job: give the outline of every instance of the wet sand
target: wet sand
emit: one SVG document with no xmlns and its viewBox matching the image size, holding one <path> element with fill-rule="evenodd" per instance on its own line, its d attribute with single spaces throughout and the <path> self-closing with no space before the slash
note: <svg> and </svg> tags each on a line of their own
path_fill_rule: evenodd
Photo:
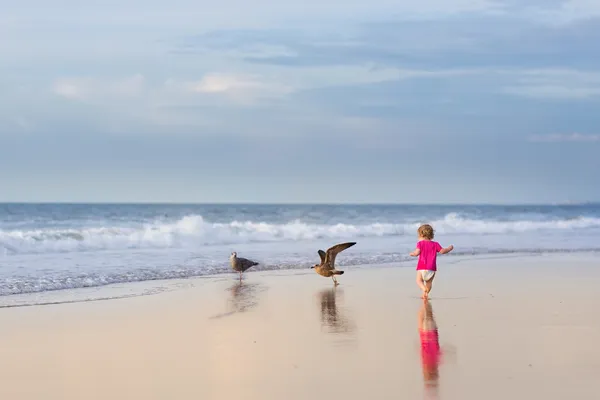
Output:
<svg viewBox="0 0 600 400">
<path fill-rule="evenodd" d="M 554 255 L 533 257 L 461 259 L 450 255 L 442 259 L 429 304 L 420 301 L 413 268 L 385 267 L 346 267 L 338 287 L 311 271 L 265 272 L 248 273 L 240 285 L 235 274 L 185 281 L 189 287 L 156 295 L 105 301 L 4 309 L 0 310 L 0 397 L 10 399 L 448 399 L 539 399 L 592 398 L 598 393 L 600 366 L 600 289 L 600 257 L 596 255 Z"/>
</svg>

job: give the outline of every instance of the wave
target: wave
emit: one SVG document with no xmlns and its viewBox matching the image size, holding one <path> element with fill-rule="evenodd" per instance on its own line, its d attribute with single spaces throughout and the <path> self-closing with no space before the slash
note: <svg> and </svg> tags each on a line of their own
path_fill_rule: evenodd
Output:
<svg viewBox="0 0 600 400">
<path fill-rule="evenodd" d="M 133 226 L 86 227 L 68 228 L 50 228 L 27 230 L 0 230 L 0 254 L 33 254 L 59 252 L 179 247 L 260 242 L 296 241 L 322 239 L 345 239 L 371 237 L 414 235 L 420 222 L 351 224 L 344 223 L 330 224 L 308 223 L 298 220 L 280 224 L 236 220 L 226 223 L 207 222 L 201 215 L 189 215 L 172 222 L 161 220 Z M 594 229 L 600 228 L 600 218 L 580 217 L 565 219 L 503 221 L 499 220 L 464 218 L 453 212 L 441 219 L 432 221 L 424 221 L 432 224 L 439 234 L 465 234 L 481 235 L 518 233 L 534 231 L 562 231 Z"/>
</svg>

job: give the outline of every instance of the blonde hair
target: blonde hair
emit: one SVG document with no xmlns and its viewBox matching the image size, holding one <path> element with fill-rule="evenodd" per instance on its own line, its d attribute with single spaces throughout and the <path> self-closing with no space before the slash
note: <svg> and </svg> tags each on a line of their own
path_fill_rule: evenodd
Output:
<svg viewBox="0 0 600 400">
<path fill-rule="evenodd" d="M 426 239 L 431 240 L 434 238 L 434 230 L 432 226 L 428 224 L 423 224 L 418 228 L 418 232 L 419 236 Z"/>
</svg>

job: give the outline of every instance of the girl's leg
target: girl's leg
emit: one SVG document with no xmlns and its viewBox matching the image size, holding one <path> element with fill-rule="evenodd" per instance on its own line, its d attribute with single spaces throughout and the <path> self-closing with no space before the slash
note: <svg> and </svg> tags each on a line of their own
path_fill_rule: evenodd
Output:
<svg viewBox="0 0 600 400">
<path fill-rule="evenodd" d="M 422 291 L 423 292 L 423 296 L 421 297 L 425 298 L 426 288 L 425 284 L 424 284 L 422 276 L 420 271 L 417 271 L 416 278 L 416 280 L 417 284 Z"/>
<path fill-rule="evenodd" d="M 435 274 L 429 281 L 425 282 L 426 292 L 427 297 L 432 288 L 432 284 L 435 277 Z"/>
</svg>

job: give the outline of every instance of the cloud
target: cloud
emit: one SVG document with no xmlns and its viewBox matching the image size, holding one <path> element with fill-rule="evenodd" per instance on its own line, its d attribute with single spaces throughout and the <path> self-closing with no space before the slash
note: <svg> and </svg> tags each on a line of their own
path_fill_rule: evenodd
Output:
<svg viewBox="0 0 600 400">
<path fill-rule="evenodd" d="M 577 87 L 557 85 L 523 85 L 521 86 L 514 86 L 505 88 L 503 92 L 508 94 L 531 98 L 543 100 L 578 100 L 587 99 L 593 97 L 600 96 L 600 88 L 595 88 Z"/>
<path fill-rule="evenodd" d="M 143 91 L 145 86 L 145 80 L 143 75 L 136 74 L 132 76 L 122 79 L 113 80 L 109 79 L 87 78 L 82 78 L 78 77 L 72 78 L 61 78 L 56 80 L 53 85 L 53 91 L 56 95 L 73 100 L 90 100 L 109 97 L 131 97 L 140 95 Z"/>
<path fill-rule="evenodd" d="M 251 2 L 244 0 L 223 0 L 209 4 L 201 3 L 191 0 L 173 0 L 167 3 L 157 0 L 130 0 L 125 4 L 115 0 L 106 0 L 81 7 L 77 0 L 64 0 L 61 5 L 50 5 L 45 0 L 28 0 L 13 4 L 3 7 L 3 14 L 14 15 L 17 22 L 23 26 L 34 24 L 53 22 L 61 26 L 79 26 L 94 27 L 105 25 L 113 27 L 129 27 L 133 25 L 140 27 L 189 29 L 201 26 L 207 29 L 213 29 L 217 27 L 248 27 L 298 25 L 300 21 L 327 22 L 359 17 L 380 18 L 395 14 L 409 17 L 451 15 L 459 13 L 484 12 L 497 8 L 497 2 L 490 0 L 422 0 L 417 2 L 406 0 L 375 0 L 368 2 L 360 0 L 329 0 L 325 2 L 317 0 L 309 0 L 301 2 L 284 2 L 276 0 L 258 0 Z"/>
<path fill-rule="evenodd" d="M 18 116 L 14 118 L 14 122 L 17 127 L 23 132 L 28 132 L 34 129 L 35 127 L 34 123 L 26 118 L 25 118 L 21 116 Z"/>
<path fill-rule="evenodd" d="M 318 28 L 300 30 L 294 28 L 218 30 L 186 37 L 173 44 L 172 52 L 185 54 L 188 60 L 195 55 L 200 58 L 226 56 L 228 61 L 238 62 L 248 68 L 252 68 L 252 64 L 281 66 L 291 68 L 301 68 L 325 66 L 361 66 L 370 64 L 391 68 L 426 70 L 489 68 L 546 68 L 550 66 L 575 69 L 600 69 L 600 60 L 594 56 L 600 37 L 600 18 L 592 17 L 557 26 L 545 24 L 520 17 L 514 11 L 510 13 L 489 15 L 473 14 L 460 14 L 450 17 L 440 17 L 414 20 L 401 15 L 355 22 L 346 22 L 336 25 L 336 29 Z"/>
<path fill-rule="evenodd" d="M 459 76 L 482 73 L 478 70 L 417 70 L 366 66 L 337 66 L 307 67 L 299 74 L 293 70 L 278 66 L 262 66 L 262 73 L 252 72 L 209 72 L 196 79 L 181 80 L 171 77 L 161 82 L 156 80 L 149 81 L 140 74 L 123 78 L 62 78 L 55 81 L 52 88 L 54 94 L 67 99 L 110 106 L 123 101 L 130 101 L 132 105 L 143 106 L 194 106 L 222 104 L 251 106 L 277 99 L 283 99 L 293 94 L 316 89 L 364 85 L 419 79 L 427 79 Z"/>
<path fill-rule="evenodd" d="M 235 102 L 246 104 L 251 104 L 262 99 L 266 99 L 283 96 L 291 92 L 292 88 L 281 83 L 274 82 L 270 82 L 260 76 L 243 74 L 239 75 L 234 74 L 212 73 L 204 75 L 198 82 L 187 82 L 183 83 L 182 87 L 192 92 L 200 94 L 217 95 L 223 95 Z M 170 80 L 172 86 L 173 81 Z"/>
<path fill-rule="evenodd" d="M 423 70 L 368 66 L 334 66 L 306 67 L 301 70 L 266 65 L 243 73 L 243 69 L 232 68 L 232 72 L 208 72 L 195 79 L 145 79 L 141 76 L 110 79 L 106 78 L 64 79 L 57 81 L 54 87 L 56 94 L 88 107 L 68 118 L 87 119 L 86 123 L 108 132 L 141 132 L 161 134 L 176 132 L 183 134 L 271 137 L 279 135 L 283 126 L 289 138 L 324 134 L 334 137 L 340 130 L 358 138 L 369 131 L 373 139 L 380 136 L 373 148 L 384 143 L 395 125 L 416 127 L 415 132 L 434 131 L 442 126 L 448 132 L 456 130 L 457 118 L 468 115 L 472 126 L 479 114 L 525 116 L 525 112 L 509 111 L 515 107 L 504 93 L 536 100 L 532 85 L 557 85 L 575 81 L 582 90 L 593 90 L 597 75 L 580 71 L 549 69 L 522 70 L 500 69 L 457 69 Z M 573 93 L 553 93 L 553 98 L 568 99 Z M 418 120 L 431 119 L 435 124 L 425 127 Z M 588 118 L 587 125 L 577 125 L 575 129 L 588 129 L 593 122 Z M 464 126 L 463 131 L 474 130 Z M 512 83 L 515 92 L 509 91 Z M 517 129 L 519 121 L 513 121 Z"/>
<path fill-rule="evenodd" d="M 211 26 L 199 28 L 181 27 L 176 30 L 162 28 L 134 35 L 125 31 L 119 43 L 119 62 L 113 62 L 108 53 L 89 52 L 90 61 L 76 51 L 77 63 L 64 61 L 45 71 L 45 75 L 63 71 L 66 65 L 78 74 L 53 81 L 53 98 L 45 102 L 62 114 L 69 103 L 56 102 L 56 96 L 76 102 L 85 112 L 78 112 L 77 118 L 88 118 L 90 125 L 105 126 L 108 116 L 127 115 L 130 130 L 140 130 L 139 123 L 148 131 L 157 126 L 191 130 L 199 126 L 219 126 L 223 130 L 240 131 L 231 115 L 239 117 L 241 110 L 255 112 L 246 116 L 247 125 L 271 112 L 281 115 L 280 124 L 290 124 L 303 114 L 326 120 L 334 117 L 356 122 L 360 118 L 376 118 L 389 121 L 395 118 L 450 118 L 506 115 L 526 103 L 531 107 L 554 100 L 556 104 L 593 103 L 599 98 L 600 84 L 595 72 L 600 66 L 600 61 L 591 56 L 600 32 L 597 19 L 556 27 L 517 17 L 513 11 L 523 9 L 518 1 L 427 1 L 417 3 L 376 0 L 374 5 L 380 13 L 386 6 L 408 12 L 388 15 L 356 14 L 363 4 L 352 0 L 347 6 L 354 19 L 332 18 L 325 27 L 322 20 L 307 19 L 300 15 L 295 24 L 264 25 L 260 28 L 248 28 L 241 24 L 235 29 L 210 30 Z M 527 4 L 542 10 L 554 10 L 566 3 L 561 0 L 533 1 Z M 151 15 L 162 6 L 151 1 L 148 5 Z M 573 129 L 587 130 L 593 122 L 591 116 L 586 125 L 577 125 Z M 290 10 L 280 5 L 273 5 L 284 14 Z M 326 6 L 333 9 L 342 4 L 340 0 Z M 75 43 L 81 47 L 89 44 L 82 38 Z M 126 70 L 141 72 L 132 76 L 123 75 Z M 69 109 L 63 118 L 75 118 Z M 314 12 L 318 9 L 318 2 L 310 4 Z M 103 48 L 110 40 L 99 43 Z M 122 18 L 130 16 L 126 9 Z M 33 119 L 39 127 L 41 119 Z M 259 0 L 263 6 L 271 3 Z"/>
<path fill-rule="evenodd" d="M 569 24 L 575 21 L 600 16 L 600 3 L 595 0 L 561 0 L 558 5 L 554 4 L 554 7 L 546 5 L 546 7 L 530 8 L 530 14 L 544 21 L 562 25 Z"/>
<path fill-rule="evenodd" d="M 481 73 L 481 70 L 473 69 L 444 69 L 440 70 L 432 69 L 410 69 L 394 68 L 371 65 L 341 65 L 306 67 L 300 73 L 295 70 L 275 65 L 276 66 L 261 66 L 262 74 L 235 74 L 209 73 L 205 75 L 198 81 L 185 82 L 184 87 L 193 92 L 207 94 L 212 93 L 229 94 L 254 92 L 258 94 L 282 96 L 313 89 L 375 84 L 408 80 L 463 76 Z M 248 70 L 254 70 L 251 66 Z"/>
<path fill-rule="evenodd" d="M 71 79 L 61 79 L 54 83 L 54 92 L 58 95 L 66 98 L 73 99 L 83 99 L 85 90 L 84 86 L 87 86 L 81 80 L 75 81 Z"/>
<path fill-rule="evenodd" d="M 534 70 L 523 71 L 517 79 L 516 84 L 504 88 L 503 92 L 509 94 L 526 97 L 545 100 L 581 100 L 590 98 L 600 96 L 600 73 L 565 69 L 538 69 Z"/>
<path fill-rule="evenodd" d="M 487 193 L 487 182 L 505 182 L 498 196 L 515 196 L 514 186 L 523 187 L 522 199 L 528 199 L 531 184 L 561 196 L 565 188 L 598 170 L 597 135 L 563 134 L 529 137 L 529 133 L 564 132 L 595 132 L 600 123 L 600 59 L 595 55 L 600 36 L 598 1 L 519 0 L 372 0 L 343 0 L 298 2 L 226 0 L 210 3 L 187 0 L 155 0 L 107 1 L 81 5 L 74 0 L 65 0 L 58 6 L 42 0 L 10 1 L 0 16 L 2 70 L 0 86 L 0 171 L 22 171 L 22 181 L 8 174 L 14 188 L 23 191 L 38 187 L 31 179 L 40 171 L 57 171 L 47 189 L 60 193 L 67 170 L 85 176 L 89 169 L 108 172 L 94 190 L 114 197 L 120 189 L 109 186 L 133 169 L 144 169 L 140 176 L 150 176 L 143 198 L 190 199 L 190 186 L 204 192 L 212 179 L 215 199 L 239 196 L 238 186 L 253 176 L 278 177 L 301 192 L 311 181 L 353 177 L 345 193 L 366 193 L 373 199 L 382 199 L 381 189 L 370 190 L 374 180 L 380 180 L 392 201 L 406 201 L 407 191 L 388 183 L 399 179 L 419 188 L 417 197 L 434 196 L 442 175 L 452 176 L 457 190 L 447 193 Z M 164 190 L 149 171 L 160 171 L 166 182 L 181 182 L 179 195 Z M 532 153 L 528 147 L 515 145 L 524 142 L 574 142 L 570 146 L 531 144 L 544 150 Z M 260 193 L 271 202 L 279 189 L 273 180 Z M 582 185 L 576 193 L 598 195 L 597 185 Z M 333 190 L 319 194 L 333 200 L 346 196 Z M 420 157 L 422 147 L 432 154 L 424 165 Z M 472 180 L 472 168 L 479 170 L 477 183 Z M 414 174 L 414 165 L 422 166 L 419 176 Z"/>
<path fill-rule="evenodd" d="M 530 136 L 529 141 L 534 142 L 549 142 L 553 143 L 560 142 L 578 142 L 585 143 L 596 142 L 600 142 L 600 134 L 589 134 L 572 133 L 568 134 L 558 134 L 540 135 L 536 135 Z"/>
<path fill-rule="evenodd" d="M 198 82 L 192 85 L 191 90 L 196 92 L 205 93 L 218 93 L 253 90 L 260 89 L 264 85 L 259 81 L 252 77 L 247 77 L 231 75 L 217 74 L 209 74 L 204 77 Z"/>
<path fill-rule="evenodd" d="M 0 139 L 3 132 L 8 132 L 10 136 L 28 134 L 34 132 L 37 127 L 34 121 L 21 115 L 11 115 L 7 113 L 9 115 L 3 115 L 4 113 L 0 115 Z"/>
</svg>

